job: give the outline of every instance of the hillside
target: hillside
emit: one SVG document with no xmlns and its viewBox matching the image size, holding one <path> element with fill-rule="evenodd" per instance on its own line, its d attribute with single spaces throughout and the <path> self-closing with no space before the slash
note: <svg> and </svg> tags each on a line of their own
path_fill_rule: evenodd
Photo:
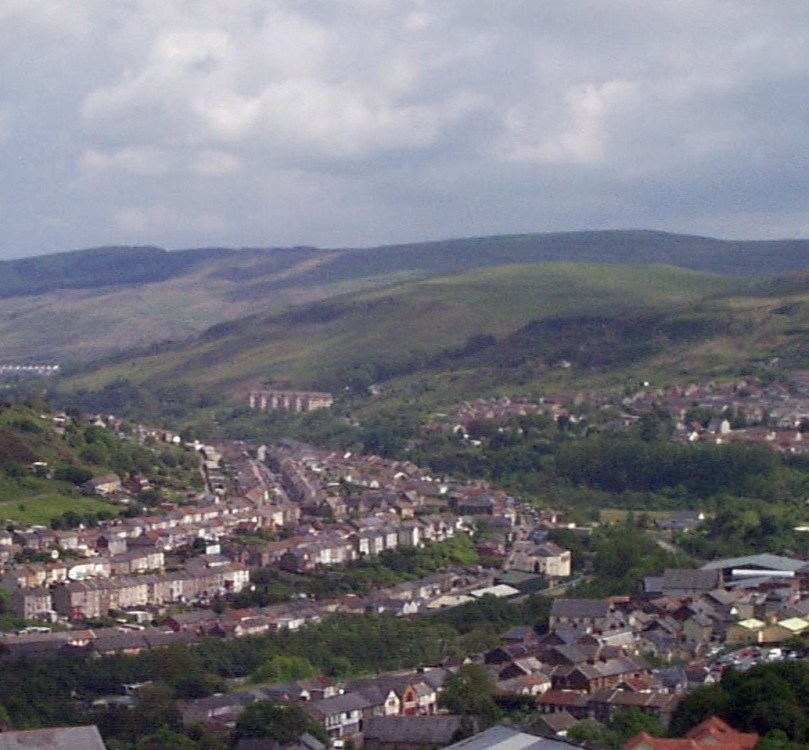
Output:
<svg viewBox="0 0 809 750">
<path fill-rule="evenodd" d="M 78 486 L 91 478 L 115 472 L 122 480 L 134 476 L 148 478 L 151 492 L 140 496 L 140 501 L 152 503 L 182 495 L 188 487 L 199 483 L 198 459 L 193 451 L 167 444 L 145 445 L 136 440 L 123 439 L 112 430 L 85 421 L 76 415 L 56 417 L 41 405 L 0 401 L 0 520 L 47 524 L 52 522 L 70 525 L 94 523 L 100 518 L 111 518 L 125 511 L 125 506 L 98 497 L 81 494 Z"/>
<path fill-rule="evenodd" d="M 536 264 L 499 267 L 413 282 L 258 315 L 213 326 L 192 342 L 163 347 L 137 357 L 120 357 L 68 380 L 69 387 L 95 388 L 119 378 L 159 385 L 183 382 L 239 393 L 270 380 L 288 380 L 304 387 L 325 387 L 337 390 L 356 377 L 374 380 L 426 369 L 518 366 L 526 358 L 550 364 L 568 358 L 585 367 L 615 364 L 637 355 L 638 342 L 644 342 L 644 356 L 650 356 L 671 341 L 700 341 L 724 328 L 715 310 L 697 308 L 702 301 L 721 298 L 740 289 L 737 280 L 666 267 L 568 264 Z M 569 350 L 571 340 L 582 346 L 589 340 L 606 342 L 610 357 L 591 361 Z M 606 330 L 617 326 L 610 343 Z"/>
<path fill-rule="evenodd" d="M 614 231 L 522 235 L 452 240 L 370 248 L 325 250 L 316 248 L 232 249 L 197 249 L 170 252 L 157 248 L 102 248 L 0 262 L 0 348 L 4 361 L 80 363 L 131 347 L 144 347 L 161 341 L 187 339 L 220 322 L 363 291 L 495 266 L 536 263 L 665 264 L 695 271 L 740 277 L 763 277 L 809 267 L 809 241 L 737 242 L 645 231 Z"/>
</svg>

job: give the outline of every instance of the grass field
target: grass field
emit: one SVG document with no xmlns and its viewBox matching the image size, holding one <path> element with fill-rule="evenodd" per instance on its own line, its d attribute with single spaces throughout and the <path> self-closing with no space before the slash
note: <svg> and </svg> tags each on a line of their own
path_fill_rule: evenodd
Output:
<svg viewBox="0 0 809 750">
<path fill-rule="evenodd" d="M 119 507 L 95 498 L 76 495 L 64 495 L 52 494 L 28 495 L 13 499 L 7 499 L 0 501 L 0 518 L 24 524 L 35 524 L 48 526 L 52 519 L 60 516 L 68 511 L 73 511 L 79 514 L 105 512 L 116 514 L 120 511 Z"/>
</svg>

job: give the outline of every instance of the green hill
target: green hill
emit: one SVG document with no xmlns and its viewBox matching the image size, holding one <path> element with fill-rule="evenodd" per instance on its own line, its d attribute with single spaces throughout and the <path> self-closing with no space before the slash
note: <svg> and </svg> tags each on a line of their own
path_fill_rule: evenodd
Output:
<svg viewBox="0 0 809 750">
<path fill-rule="evenodd" d="M 655 340 L 659 348 L 666 340 L 703 339 L 723 327 L 713 310 L 696 311 L 701 301 L 721 298 L 740 289 L 740 281 L 665 267 L 608 265 L 538 264 L 492 268 L 419 281 L 253 316 L 212 326 L 196 340 L 133 357 L 123 357 L 68 380 L 72 387 L 95 388 L 119 378 L 162 385 L 186 382 L 238 393 L 270 380 L 289 380 L 301 386 L 340 388 L 339 379 L 358 369 L 373 368 L 372 378 L 446 366 L 501 366 L 519 356 L 545 359 L 581 359 L 567 354 L 560 342 L 599 338 L 611 326 L 618 326 L 613 339 Z M 656 335 L 650 338 L 648 326 L 656 326 Z"/>
<path fill-rule="evenodd" d="M 613 231 L 520 235 L 462 239 L 369 248 L 322 249 L 306 247 L 259 249 L 194 249 L 170 252 L 157 248 L 102 248 L 0 262 L 0 348 L 4 362 L 39 362 L 81 363 L 128 348 L 188 339 L 218 323 L 266 311 L 271 311 L 403 283 L 510 265 L 541 263 L 582 263 L 646 265 L 664 264 L 691 270 L 744 278 L 766 277 L 809 267 L 809 241 L 737 242 L 645 231 Z"/>
</svg>

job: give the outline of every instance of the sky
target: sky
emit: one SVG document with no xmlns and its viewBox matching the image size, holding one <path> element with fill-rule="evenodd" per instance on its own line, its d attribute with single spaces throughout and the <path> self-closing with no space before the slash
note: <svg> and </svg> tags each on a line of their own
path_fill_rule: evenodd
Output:
<svg viewBox="0 0 809 750">
<path fill-rule="evenodd" d="M 643 228 L 739 239 L 809 238 L 809 1 L 784 0 L 1 0 L 0 22 L 0 259 L 103 245 L 157 245 L 163 247 L 361 246 L 457 237 L 586 229 Z"/>
</svg>

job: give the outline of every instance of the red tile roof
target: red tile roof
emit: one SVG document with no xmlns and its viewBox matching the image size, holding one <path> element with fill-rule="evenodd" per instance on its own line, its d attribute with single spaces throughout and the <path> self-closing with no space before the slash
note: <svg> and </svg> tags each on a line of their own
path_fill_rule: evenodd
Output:
<svg viewBox="0 0 809 750">
<path fill-rule="evenodd" d="M 746 750 L 752 750 L 758 742 L 759 736 L 755 733 L 744 733 L 736 731 L 725 722 L 717 717 L 711 717 L 691 729 L 686 736 L 702 744 L 731 744 Z"/>
<path fill-rule="evenodd" d="M 685 738 L 671 739 L 654 737 L 645 733 L 638 734 L 625 743 L 622 750 L 633 750 L 643 748 L 650 748 L 654 750 L 752 750 L 758 742 L 758 734 L 739 732 L 717 717 L 711 717 L 692 728 L 687 734 Z"/>
</svg>

